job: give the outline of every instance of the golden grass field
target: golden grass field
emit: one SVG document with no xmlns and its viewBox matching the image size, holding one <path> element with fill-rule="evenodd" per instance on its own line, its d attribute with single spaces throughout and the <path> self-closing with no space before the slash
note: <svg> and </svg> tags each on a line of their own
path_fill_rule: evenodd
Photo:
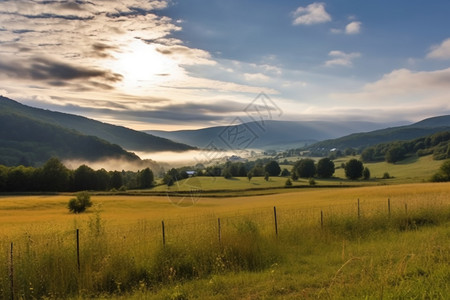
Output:
<svg viewBox="0 0 450 300">
<path fill-rule="evenodd" d="M 0 265 L 4 266 L 0 274 L 0 298 L 10 298 L 9 253 L 10 242 L 14 242 L 15 296 L 27 299 L 47 297 L 52 298 L 187 299 L 374 299 L 386 298 L 423 299 L 444 299 L 450 291 L 450 246 L 447 242 L 450 237 L 450 183 L 417 183 L 411 184 L 353 187 L 311 188 L 276 190 L 276 194 L 239 197 L 222 197 L 176 198 L 167 196 L 135 195 L 92 195 L 94 206 L 83 214 L 76 215 L 68 213 L 67 204 L 73 194 L 0 196 Z M 75 233 L 79 227 L 81 237 L 81 271 L 77 273 Z M 275 237 L 273 207 L 277 208 L 278 238 Z M 162 247 L 161 220 L 165 222 L 166 246 Z M 221 242 L 218 241 L 218 218 L 221 218 Z M 359 198 L 361 219 L 357 218 L 357 202 Z M 388 216 L 388 198 L 390 203 L 392 218 Z M 320 222 L 321 210 L 324 217 L 323 229 Z"/>
<path fill-rule="evenodd" d="M 194 198 L 195 205 L 192 205 L 192 200 L 188 194 L 185 198 L 162 196 L 92 195 L 94 206 L 85 214 L 76 215 L 70 214 L 67 208 L 67 203 L 74 195 L 67 194 L 55 195 L 11 196 L 0 196 L 0 232 L 4 234 L 14 229 L 23 230 L 31 230 L 39 226 L 57 226 L 61 228 L 72 228 L 75 221 L 83 222 L 90 218 L 95 210 L 101 211 L 102 220 L 112 225 L 122 225 L 134 223 L 138 220 L 159 221 L 166 219 L 174 220 L 205 215 L 244 215 L 253 211 L 270 210 L 275 205 L 279 210 L 324 209 L 330 209 L 337 210 L 340 206 L 344 209 L 354 206 L 359 198 L 362 206 L 367 205 L 366 209 L 383 206 L 390 197 L 392 204 L 392 209 L 404 209 L 404 203 L 411 203 L 411 210 L 416 202 L 417 205 L 443 203 L 450 204 L 450 183 L 425 183 L 423 184 L 409 184 L 343 188 L 315 188 L 288 190 L 283 193 L 267 195 L 223 198 Z"/>
</svg>

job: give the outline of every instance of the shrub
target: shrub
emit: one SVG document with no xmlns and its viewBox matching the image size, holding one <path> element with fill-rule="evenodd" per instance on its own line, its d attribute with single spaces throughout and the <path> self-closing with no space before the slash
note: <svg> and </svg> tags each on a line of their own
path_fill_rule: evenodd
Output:
<svg viewBox="0 0 450 300">
<path fill-rule="evenodd" d="M 309 185 L 313 186 L 316 185 L 316 182 L 314 178 L 310 178 L 309 181 Z"/>
<path fill-rule="evenodd" d="M 286 188 L 287 187 L 291 187 L 292 185 L 292 183 L 290 179 L 288 178 L 285 183 Z"/>
<path fill-rule="evenodd" d="M 363 171 L 363 176 L 364 180 L 369 180 L 371 176 L 369 168 L 365 167 Z"/>
<path fill-rule="evenodd" d="M 80 192 L 76 194 L 76 198 L 73 198 L 69 200 L 68 207 L 69 211 L 73 213 L 80 213 L 84 212 L 87 208 L 92 206 L 92 202 L 90 198 L 90 196 L 88 192 Z"/>
<path fill-rule="evenodd" d="M 383 175 L 382 179 L 387 179 L 391 178 L 389 173 L 387 172 L 386 171 Z"/>
<path fill-rule="evenodd" d="M 436 182 L 443 182 L 450 181 L 450 160 L 446 160 L 441 166 L 438 172 L 434 174 L 432 178 L 431 177 L 431 181 Z"/>
</svg>

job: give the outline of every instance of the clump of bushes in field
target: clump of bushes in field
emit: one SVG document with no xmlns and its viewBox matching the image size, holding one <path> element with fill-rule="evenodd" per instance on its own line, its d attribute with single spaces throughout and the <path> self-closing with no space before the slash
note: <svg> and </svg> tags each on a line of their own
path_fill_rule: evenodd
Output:
<svg viewBox="0 0 450 300">
<path fill-rule="evenodd" d="M 91 207 L 93 203 L 92 202 L 90 198 L 90 194 L 87 192 L 80 192 L 76 194 L 76 198 L 73 198 L 69 200 L 68 207 L 69 211 L 73 213 L 80 213 L 84 212 L 87 208 Z"/>
<path fill-rule="evenodd" d="M 450 160 L 446 160 L 441 166 L 438 172 L 433 175 L 431 179 L 431 181 L 436 182 L 443 182 L 450 181 Z"/>
</svg>

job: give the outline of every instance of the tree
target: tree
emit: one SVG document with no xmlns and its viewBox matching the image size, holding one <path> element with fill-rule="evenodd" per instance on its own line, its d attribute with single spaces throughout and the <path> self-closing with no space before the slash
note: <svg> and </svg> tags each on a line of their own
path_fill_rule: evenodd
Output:
<svg viewBox="0 0 450 300">
<path fill-rule="evenodd" d="M 270 161 L 270 162 L 266 164 L 264 168 L 265 172 L 266 172 L 271 176 L 277 176 L 280 174 L 281 170 L 280 166 L 279 166 L 278 162 L 274 161 Z"/>
<path fill-rule="evenodd" d="M 233 177 L 230 169 L 228 168 L 224 168 L 222 171 L 222 176 L 226 179 L 231 179 Z"/>
<path fill-rule="evenodd" d="M 405 157 L 405 149 L 402 147 L 398 145 L 395 145 L 388 149 L 388 150 L 385 155 L 385 158 L 386 162 L 391 163 L 395 163 L 395 162 L 403 160 Z"/>
<path fill-rule="evenodd" d="M 92 206 L 92 204 L 89 193 L 85 192 L 81 192 L 77 193 L 76 198 L 73 198 L 69 200 L 68 207 L 70 212 L 75 213 L 80 213 L 84 212 L 87 208 Z"/>
<path fill-rule="evenodd" d="M 440 169 L 441 172 L 449 178 L 450 178 L 450 160 L 445 161 L 441 166 Z"/>
<path fill-rule="evenodd" d="M 296 162 L 292 170 L 292 173 L 296 173 L 300 178 L 309 178 L 314 176 L 316 172 L 315 163 L 314 165 L 314 160 L 306 158 L 307 159 L 302 159 Z"/>
<path fill-rule="evenodd" d="M 369 168 L 365 167 L 363 171 L 363 176 L 364 180 L 369 180 L 371 176 Z"/>
<path fill-rule="evenodd" d="M 450 181 L 450 160 L 446 160 L 441 166 L 438 172 L 434 174 L 432 178 L 431 177 L 431 181 L 438 182 L 443 182 Z"/>
<path fill-rule="evenodd" d="M 95 190 L 108 190 L 110 185 L 110 175 L 106 170 L 102 168 L 102 169 L 95 171 Z"/>
<path fill-rule="evenodd" d="M 69 184 L 69 170 L 56 158 L 50 158 L 43 166 L 40 174 L 41 184 L 41 188 L 46 191 L 67 191 Z"/>
<path fill-rule="evenodd" d="M 74 172 L 73 177 L 73 186 L 75 191 L 92 190 L 96 189 L 95 188 L 95 181 L 96 175 L 94 170 L 86 165 L 82 164 L 84 165 L 79 166 Z"/>
<path fill-rule="evenodd" d="M 266 172 L 264 177 L 265 181 L 269 181 L 269 174 L 270 173 Z"/>
<path fill-rule="evenodd" d="M 247 177 L 250 182 L 251 180 L 253 176 L 253 175 L 251 171 L 247 173 Z"/>
<path fill-rule="evenodd" d="M 375 153 L 375 149 L 371 147 L 369 147 L 362 151 L 361 156 L 362 161 L 364 162 L 368 162 L 376 160 L 374 159 Z"/>
<path fill-rule="evenodd" d="M 290 179 L 288 178 L 285 183 L 285 187 L 291 187 L 292 185 L 292 183 Z"/>
<path fill-rule="evenodd" d="M 243 177 L 247 176 L 247 169 L 243 163 L 238 163 L 238 175 L 236 176 Z"/>
<path fill-rule="evenodd" d="M 113 171 L 111 175 L 111 185 L 110 183 L 111 188 L 118 189 L 123 185 L 123 180 L 121 172 L 117 171 Z"/>
<path fill-rule="evenodd" d="M 281 172 L 280 176 L 285 177 L 287 177 L 291 175 L 291 174 L 285 167 Z"/>
<path fill-rule="evenodd" d="M 321 159 L 320 159 L 317 165 L 317 173 L 318 177 L 327 178 L 331 178 L 335 171 L 335 166 L 333 161 L 331 159 L 327 158 L 323 158 Z"/>
<path fill-rule="evenodd" d="M 255 165 L 250 171 L 254 177 L 265 176 L 265 172 L 263 167 L 260 165 Z"/>
<path fill-rule="evenodd" d="M 346 177 L 352 180 L 355 180 L 362 177 L 363 173 L 363 168 L 364 170 L 363 164 L 362 162 L 356 159 L 352 159 L 346 163 L 345 166 L 345 173 Z"/>
<path fill-rule="evenodd" d="M 139 183 L 139 187 L 144 189 L 152 187 L 154 182 L 154 175 L 150 168 L 147 168 L 145 169 L 139 173 L 139 177 L 138 179 Z"/>
</svg>

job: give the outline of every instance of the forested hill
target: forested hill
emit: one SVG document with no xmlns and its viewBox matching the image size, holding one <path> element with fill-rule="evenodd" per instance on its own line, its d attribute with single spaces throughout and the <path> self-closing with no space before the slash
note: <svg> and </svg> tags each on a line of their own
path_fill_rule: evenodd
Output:
<svg viewBox="0 0 450 300">
<path fill-rule="evenodd" d="M 57 157 L 61 159 L 81 159 L 91 161 L 110 158 L 118 158 L 130 161 L 136 161 L 141 160 L 137 156 L 124 150 L 119 146 L 110 143 L 93 136 L 87 136 L 74 131 L 56 125 L 35 120 L 26 116 L 17 114 L 0 109 L 0 164 L 9 166 L 20 165 L 39 165 L 47 161 L 52 157 Z"/>
<path fill-rule="evenodd" d="M 450 130 L 450 115 L 446 115 L 444 116 L 432 117 L 410 125 L 394 127 L 362 133 L 356 133 L 339 138 L 322 141 L 309 146 L 308 148 L 312 150 L 317 149 L 331 149 L 335 148 L 340 149 L 352 148 L 357 149 L 361 149 L 383 143 L 395 141 L 406 141 L 430 135 L 436 133 Z"/>
<path fill-rule="evenodd" d="M 128 150 L 135 151 L 157 152 L 158 151 L 184 151 L 194 149 L 194 147 L 185 144 L 174 142 L 168 139 L 155 136 L 123 127 L 100 122 L 80 116 L 35 108 L 21 104 L 11 99 L 0 96 L 0 111 L 4 112 L 10 115 L 13 114 L 39 121 L 45 123 L 59 126 L 64 128 L 76 130 L 78 132 L 85 135 L 94 136 L 120 146 Z"/>
</svg>

